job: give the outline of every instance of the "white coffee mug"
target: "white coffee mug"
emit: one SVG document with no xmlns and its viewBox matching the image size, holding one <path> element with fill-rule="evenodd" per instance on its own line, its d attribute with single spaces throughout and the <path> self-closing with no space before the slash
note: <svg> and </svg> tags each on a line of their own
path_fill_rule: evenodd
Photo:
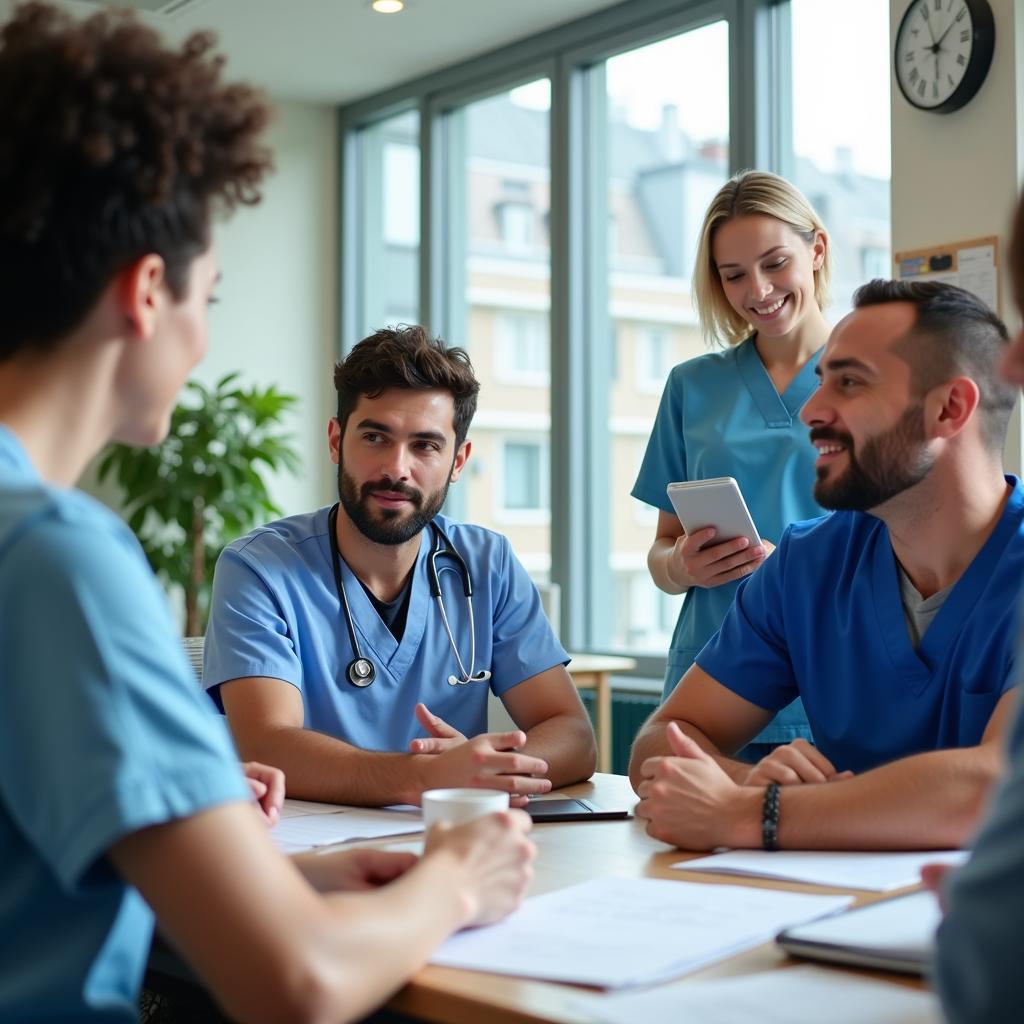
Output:
<svg viewBox="0 0 1024 1024">
<path fill-rule="evenodd" d="M 497 790 L 469 788 L 448 788 L 425 791 L 422 795 L 422 809 L 424 825 L 426 830 L 439 823 L 454 826 L 487 814 L 509 809 L 509 793 Z"/>
</svg>

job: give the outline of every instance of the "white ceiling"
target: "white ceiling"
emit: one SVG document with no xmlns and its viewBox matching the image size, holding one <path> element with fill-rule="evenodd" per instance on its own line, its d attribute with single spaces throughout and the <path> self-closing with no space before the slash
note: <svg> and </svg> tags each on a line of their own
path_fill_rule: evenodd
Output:
<svg viewBox="0 0 1024 1024">
<path fill-rule="evenodd" d="M 144 16 L 170 39 L 179 39 L 198 28 L 211 28 L 219 34 L 221 49 L 228 57 L 229 75 L 257 82 L 275 97 L 336 104 L 348 102 L 616 4 L 623 0 L 409 0 L 404 13 L 383 16 L 372 11 L 368 0 L 195 0 L 179 14 L 170 16 Z M 95 8 L 81 0 L 62 0 L 63 7 L 79 13 Z M 0 0 L 0 15 L 6 18 L 15 5 L 15 0 Z"/>
</svg>

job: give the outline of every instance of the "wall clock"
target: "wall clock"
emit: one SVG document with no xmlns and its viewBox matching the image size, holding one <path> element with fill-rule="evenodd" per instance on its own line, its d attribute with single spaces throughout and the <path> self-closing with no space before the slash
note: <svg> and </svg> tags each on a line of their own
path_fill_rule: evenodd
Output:
<svg viewBox="0 0 1024 1024">
<path fill-rule="evenodd" d="M 894 57 L 896 79 L 905 98 L 916 108 L 935 113 L 949 113 L 962 107 L 978 92 L 990 67 L 994 48 L 995 34 L 994 18 L 988 0 L 913 0 L 903 17 L 896 34 Z"/>
</svg>

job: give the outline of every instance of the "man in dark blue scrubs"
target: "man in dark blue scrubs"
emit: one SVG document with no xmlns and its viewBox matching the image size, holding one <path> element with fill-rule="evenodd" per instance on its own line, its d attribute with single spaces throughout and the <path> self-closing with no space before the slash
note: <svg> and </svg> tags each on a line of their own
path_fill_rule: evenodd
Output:
<svg viewBox="0 0 1024 1024">
<path fill-rule="evenodd" d="M 1007 714 L 1015 650 L 1014 607 L 1024 567 L 1024 486 L 1002 472 L 1002 449 L 1015 395 L 997 374 L 1008 340 L 1004 325 L 982 302 L 966 292 L 945 284 L 876 281 L 858 290 L 854 311 L 835 328 L 819 363 L 821 385 L 800 413 L 817 450 L 815 498 L 833 514 L 788 528 L 773 556 L 742 587 L 722 627 L 637 739 L 630 770 L 651 835 L 685 848 L 756 847 L 867 849 L 958 847 L 970 835 L 999 766 L 999 742 Z M 752 768 L 728 758 L 797 695 L 804 701 L 816 745 L 800 740 L 778 749 Z"/>
</svg>

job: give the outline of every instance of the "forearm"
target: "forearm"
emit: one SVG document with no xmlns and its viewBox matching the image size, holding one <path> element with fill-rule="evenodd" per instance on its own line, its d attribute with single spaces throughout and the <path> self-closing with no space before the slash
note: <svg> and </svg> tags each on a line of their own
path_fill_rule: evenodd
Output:
<svg viewBox="0 0 1024 1024">
<path fill-rule="evenodd" d="M 710 754 L 734 781 L 741 782 L 749 772 L 751 766 L 727 757 L 703 731 L 690 723 L 675 719 L 652 717 L 642 728 L 635 739 L 629 766 L 629 776 L 633 789 L 637 790 L 643 778 L 641 771 L 644 761 L 652 757 L 673 756 L 666 732 L 669 722 L 674 721 L 684 733 L 694 740 L 703 750 Z"/>
<path fill-rule="evenodd" d="M 344 1005 L 345 1020 L 359 1020 L 379 1006 L 425 963 L 432 951 L 448 936 L 469 922 L 471 909 L 465 895 L 460 891 L 459 862 L 452 856 L 442 854 L 425 858 L 403 877 L 381 889 L 363 893 L 345 893 L 323 897 L 331 912 L 317 936 L 316 958 L 330 967 L 330 1003 Z"/>
<path fill-rule="evenodd" d="M 821 784 L 786 786 L 780 790 L 779 844 L 783 848 L 891 850 L 956 848 L 966 844 L 974 831 L 999 770 L 999 753 L 995 743 L 979 747 L 931 752 L 906 758 L 845 780 Z"/>
<path fill-rule="evenodd" d="M 575 715 L 555 715 L 527 731 L 527 741 L 522 752 L 542 759 L 548 763 L 548 777 L 554 789 L 590 778 L 596 767 L 596 744 L 593 731 L 588 720 Z"/>
<path fill-rule="evenodd" d="M 669 562 L 675 544 L 674 540 L 664 537 L 657 537 L 648 553 L 647 564 L 653 581 L 658 588 L 668 594 L 679 594 L 685 592 L 693 585 L 693 581 L 685 573 L 681 576 L 676 572 L 670 571 Z"/>
<path fill-rule="evenodd" d="M 287 796 L 316 801 L 367 806 L 382 806 L 398 803 L 418 803 L 424 787 L 420 770 L 424 758 L 412 754 L 367 751 L 327 735 L 298 727 L 280 727 L 265 730 L 246 745 L 244 755 L 278 767 L 287 775 Z"/>
</svg>

